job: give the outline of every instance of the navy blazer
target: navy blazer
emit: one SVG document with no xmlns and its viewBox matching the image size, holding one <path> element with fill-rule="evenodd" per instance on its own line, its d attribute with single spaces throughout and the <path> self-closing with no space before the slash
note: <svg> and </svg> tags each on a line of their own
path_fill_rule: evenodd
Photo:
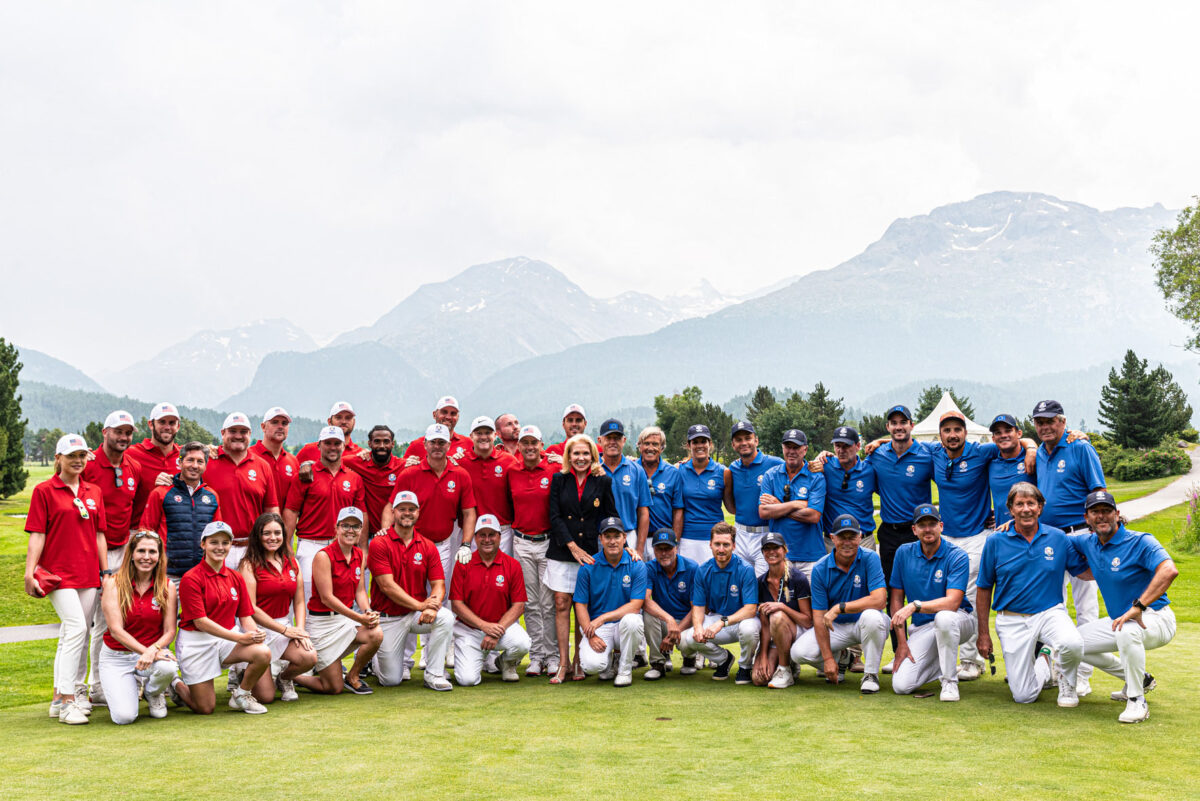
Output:
<svg viewBox="0 0 1200 801">
<path fill-rule="evenodd" d="M 550 542 L 547 549 L 547 558 L 565 562 L 576 562 L 567 546 L 569 542 L 574 542 L 588 554 L 593 555 L 599 551 L 598 532 L 600 521 L 608 517 L 618 517 L 609 476 L 589 474 L 580 498 L 574 474 L 560 472 L 553 475 L 549 499 Z"/>
</svg>

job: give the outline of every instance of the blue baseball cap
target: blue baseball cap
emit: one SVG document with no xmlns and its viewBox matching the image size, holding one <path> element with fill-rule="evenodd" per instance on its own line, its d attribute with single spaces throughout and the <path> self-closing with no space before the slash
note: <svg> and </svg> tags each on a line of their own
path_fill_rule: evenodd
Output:
<svg viewBox="0 0 1200 801">
<path fill-rule="evenodd" d="M 652 548 L 656 548 L 660 545 L 667 545 L 673 548 L 677 547 L 677 543 L 674 532 L 670 529 L 663 528 L 654 532 L 651 539 Z"/>
<path fill-rule="evenodd" d="M 862 531 L 857 518 L 850 514 L 843 514 L 835 518 L 832 525 L 831 536 L 837 536 L 844 533 L 853 533 L 861 535 Z"/>
<path fill-rule="evenodd" d="M 1097 505 L 1108 505 L 1116 509 L 1116 503 L 1114 497 L 1106 490 L 1101 489 L 1090 493 L 1086 496 L 1085 503 L 1085 510 Z"/>
<path fill-rule="evenodd" d="M 601 437 L 610 434 L 618 434 L 625 437 L 625 431 L 622 421 L 610 417 L 600 424 L 599 433 Z"/>
<path fill-rule="evenodd" d="M 1043 400 L 1036 405 L 1031 416 L 1035 419 L 1040 418 L 1050 418 L 1062 415 L 1066 416 L 1061 404 L 1055 400 Z"/>
<path fill-rule="evenodd" d="M 913 523 L 917 523 L 926 518 L 932 518 L 940 522 L 942 519 L 938 507 L 932 504 L 926 503 L 916 505 L 913 515 Z"/>
<path fill-rule="evenodd" d="M 709 428 L 707 425 L 699 424 L 689 426 L 687 433 L 687 439 L 689 442 L 698 438 L 703 438 L 712 439 L 711 433 Z"/>
<path fill-rule="evenodd" d="M 993 431 L 998 424 L 1006 424 L 1014 428 L 1019 428 L 1020 426 L 1014 416 L 1006 413 L 996 415 L 989 425 L 989 430 Z"/>
<path fill-rule="evenodd" d="M 893 413 L 900 413 L 904 415 L 907 420 L 912 421 L 913 419 L 911 411 L 907 406 L 898 404 L 893 406 L 888 409 L 884 416 L 885 420 L 889 419 Z"/>
<path fill-rule="evenodd" d="M 832 438 L 831 442 L 853 445 L 859 444 L 860 438 L 859 433 L 853 427 L 843 426 L 836 429 Z"/>
<path fill-rule="evenodd" d="M 799 429 L 790 429 L 785 431 L 782 440 L 783 443 L 790 443 L 799 446 L 805 446 L 809 443 L 805 432 Z"/>
<path fill-rule="evenodd" d="M 599 533 L 603 533 L 614 530 L 624 533 L 626 530 L 622 520 L 618 517 L 609 517 L 602 520 L 598 529 Z"/>
<path fill-rule="evenodd" d="M 743 420 L 736 423 L 732 426 L 730 438 L 732 439 L 738 432 L 748 432 L 752 434 L 756 434 L 756 430 L 752 423 Z"/>
<path fill-rule="evenodd" d="M 782 547 L 786 552 L 787 548 L 786 541 L 782 534 L 775 532 L 768 532 L 763 537 L 760 547 L 762 549 L 769 547 Z"/>
</svg>

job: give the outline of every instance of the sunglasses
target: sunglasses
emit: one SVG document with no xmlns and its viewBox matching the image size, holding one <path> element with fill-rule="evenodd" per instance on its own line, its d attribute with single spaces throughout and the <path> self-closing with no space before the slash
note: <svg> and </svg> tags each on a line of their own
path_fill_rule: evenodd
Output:
<svg viewBox="0 0 1200 801">
<path fill-rule="evenodd" d="M 945 470 L 945 478 L 947 482 L 952 481 L 953 474 L 954 462 L 952 461 L 948 461 Z"/>
<path fill-rule="evenodd" d="M 156 531 L 144 530 L 138 532 L 133 535 L 132 539 L 136 541 L 147 538 L 151 538 L 160 542 L 161 542 L 161 537 Z"/>
<path fill-rule="evenodd" d="M 123 469 L 120 467 L 115 467 L 114 470 L 114 479 L 116 488 L 121 488 L 123 484 L 122 479 L 123 473 Z"/>
<path fill-rule="evenodd" d="M 783 493 L 782 501 L 787 502 L 791 500 L 792 494 L 792 484 L 786 484 Z"/>
<path fill-rule="evenodd" d="M 88 511 L 84 503 L 80 498 L 76 497 L 73 502 L 79 513 L 81 519 L 88 520 L 90 516 Z"/>
<path fill-rule="evenodd" d="M 844 491 L 848 489 L 849 481 L 850 477 L 849 473 L 843 472 L 843 474 L 841 486 L 841 490 Z"/>
</svg>

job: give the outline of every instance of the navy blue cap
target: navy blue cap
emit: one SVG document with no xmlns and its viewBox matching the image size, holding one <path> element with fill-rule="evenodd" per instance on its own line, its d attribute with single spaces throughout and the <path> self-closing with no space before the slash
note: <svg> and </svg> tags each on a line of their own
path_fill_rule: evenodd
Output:
<svg viewBox="0 0 1200 801">
<path fill-rule="evenodd" d="M 609 517 L 603 519 L 600 523 L 598 531 L 601 533 L 614 530 L 624 533 L 626 529 L 620 517 Z"/>
<path fill-rule="evenodd" d="M 798 446 L 805 446 L 809 443 L 805 432 L 799 429 L 789 429 L 783 434 L 782 442 L 794 444 Z"/>
<path fill-rule="evenodd" d="M 761 543 L 760 548 L 764 549 L 771 546 L 781 547 L 787 549 L 786 541 L 782 534 L 775 532 L 769 532 L 763 536 Z"/>
<path fill-rule="evenodd" d="M 862 530 L 857 518 L 850 514 L 844 514 L 836 517 L 833 522 L 832 527 L 831 536 L 836 536 L 842 533 L 851 532 L 861 534 Z"/>
<path fill-rule="evenodd" d="M 832 442 L 853 445 L 859 444 L 860 438 L 859 433 L 853 427 L 843 426 L 836 429 L 832 438 Z"/>
<path fill-rule="evenodd" d="M 599 433 L 601 437 L 614 433 L 625 436 L 625 430 L 622 422 L 618 419 L 610 418 L 600 424 Z"/>
<path fill-rule="evenodd" d="M 1087 495 L 1085 501 L 1085 510 L 1097 505 L 1107 504 L 1115 509 L 1116 505 L 1114 497 L 1106 490 L 1101 489 L 1092 492 Z"/>
<path fill-rule="evenodd" d="M 660 545 L 668 545 L 673 548 L 677 546 L 677 542 L 673 530 L 663 528 L 654 532 L 651 538 L 652 547 L 656 547 Z"/>
<path fill-rule="evenodd" d="M 1066 416 L 1061 404 L 1055 400 L 1042 400 L 1036 405 L 1031 416 L 1034 418 L 1055 417 L 1061 415 Z"/>
<path fill-rule="evenodd" d="M 707 425 L 699 424 L 689 426 L 687 433 L 687 439 L 689 442 L 698 438 L 703 438 L 712 439 L 711 433 L 709 428 Z"/>
<path fill-rule="evenodd" d="M 989 430 L 993 431 L 998 424 L 1006 424 L 1014 428 L 1019 428 L 1018 422 L 1013 415 L 1003 413 L 997 415 L 992 421 L 989 426 Z"/>
<path fill-rule="evenodd" d="M 927 503 L 916 505 L 913 515 L 913 523 L 916 523 L 925 518 L 932 518 L 940 522 L 942 519 L 940 512 L 937 506 Z"/>
<path fill-rule="evenodd" d="M 893 406 L 888 409 L 884 416 L 886 421 L 893 414 L 898 412 L 903 414 L 907 420 L 912 421 L 913 419 L 911 411 L 907 406 L 898 404 Z"/>
<path fill-rule="evenodd" d="M 752 423 L 743 420 L 736 423 L 732 426 L 730 438 L 732 439 L 737 433 L 745 431 L 756 435 L 756 430 Z"/>
</svg>

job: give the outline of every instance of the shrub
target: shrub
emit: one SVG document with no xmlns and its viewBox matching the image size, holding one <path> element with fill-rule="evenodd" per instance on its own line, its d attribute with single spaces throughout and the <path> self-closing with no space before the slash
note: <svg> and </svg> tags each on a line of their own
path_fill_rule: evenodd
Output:
<svg viewBox="0 0 1200 801">
<path fill-rule="evenodd" d="M 1181 551 L 1192 553 L 1200 552 L 1200 489 L 1193 487 L 1187 492 L 1188 515 L 1181 530 L 1172 543 L 1172 547 Z"/>
<path fill-rule="evenodd" d="M 1145 451 L 1115 448 L 1109 449 L 1101 460 L 1106 473 L 1111 475 L 1119 481 L 1135 481 L 1184 474 L 1191 468 L 1191 461 L 1189 455 L 1176 447 L 1160 447 Z"/>
<path fill-rule="evenodd" d="M 1179 433 L 1179 438 L 1187 442 L 1194 443 L 1200 442 L 1200 433 L 1194 428 L 1186 428 Z"/>
</svg>

